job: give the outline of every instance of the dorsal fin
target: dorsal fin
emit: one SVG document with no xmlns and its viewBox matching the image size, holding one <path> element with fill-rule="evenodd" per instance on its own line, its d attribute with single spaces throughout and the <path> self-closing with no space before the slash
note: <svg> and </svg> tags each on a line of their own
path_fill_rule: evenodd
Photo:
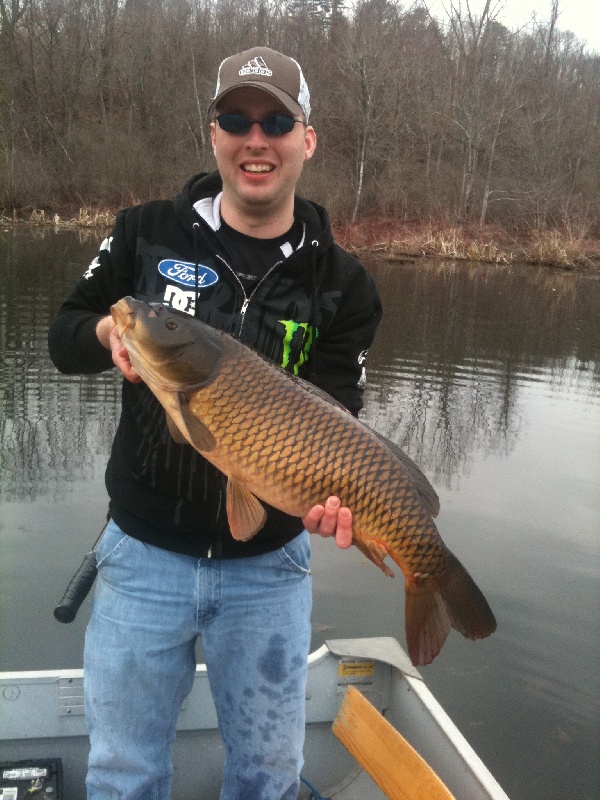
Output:
<svg viewBox="0 0 600 800">
<path fill-rule="evenodd" d="M 383 442 L 390 451 L 402 464 L 408 473 L 414 485 L 416 490 L 423 501 L 432 517 L 436 517 L 440 509 L 440 502 L 435 490 L 429 481 L 414 461 L 397 445 L 370 427 L 362 423 L 367 429 Z"/>
</svg>

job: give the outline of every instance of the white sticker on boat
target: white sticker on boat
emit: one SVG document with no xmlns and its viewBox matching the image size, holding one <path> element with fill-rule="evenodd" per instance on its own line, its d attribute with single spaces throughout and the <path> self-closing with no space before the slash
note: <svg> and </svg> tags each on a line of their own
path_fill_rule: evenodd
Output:
<svg viewBox="0 0 600 800">
<path fill-rule="evenodd" d="M 41 767 L 24 767 L 20 768 L 4 769 L 2 775 L 2 780 L 30 780 L 42 777 L 47 777 L 48 773 L 47 768 Z"/>
</svg>

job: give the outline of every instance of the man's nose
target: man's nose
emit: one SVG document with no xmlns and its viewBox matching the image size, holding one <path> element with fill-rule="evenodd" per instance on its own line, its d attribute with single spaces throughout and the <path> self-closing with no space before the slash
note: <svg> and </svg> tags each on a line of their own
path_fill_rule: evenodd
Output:
<svg viewBox="0 0 600 800">
<path fill-rule="evenodd" d="M 268 138 L 262 129 L 260 123 L 255 121 L 252 124 L 246 139 L 246 143 L 252 146 L 266 146 L 268 143 Z"/>
</svg>

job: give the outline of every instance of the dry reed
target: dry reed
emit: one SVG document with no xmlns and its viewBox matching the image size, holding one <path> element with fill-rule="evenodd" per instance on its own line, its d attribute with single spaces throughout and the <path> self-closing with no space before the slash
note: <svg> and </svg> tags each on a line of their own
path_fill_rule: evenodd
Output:
<svg viewBox="0 0 600 800">
<path fill-rule="evenodd" d="M 416 223 L 401 225 L 387 221 L 377 220 L 360 222 L 354 225 L 343 224 L 336 226 L 336 235 L 341 244 L 356 253 L 365 252 L 373 253 L 386 260 L 403 260 L 420 256 L 503 265 L 518 263 L 526 263 L 560 267 L 565 269 L 600 270 L 600 242 L 589 238 L 584 231 L 575 230 L 566 224 L 558 228 L 515 235 L 495 226 L 476 227 Z"/>
<path fill-rule="evenodd" d="M 504 265 L 518 263 L 538 264 L 578 270 L 600 271 L 600 242 L 589 237 L 586 229 L 565 223 L 559 228 L 530 231 L 516 235 L 494 226 L 457 226 L 441 223 L 401 223 L 387 219 L 366 219 L 353 224 L 342 222 L 334 226 L 337 242 L 354 253 L 370 253 L 387 260 L 404 260 L 421 256 Z M 32 210 L 27 218 L 15 215 L 0 217 L 0 224 L 7 225 L 25 224 L 38 228 L 93 230 L 110 230 L 114 224 L 115 214 L 109 209 L 81 208 L 71 218 L 37 208 Z"/>
</svg>

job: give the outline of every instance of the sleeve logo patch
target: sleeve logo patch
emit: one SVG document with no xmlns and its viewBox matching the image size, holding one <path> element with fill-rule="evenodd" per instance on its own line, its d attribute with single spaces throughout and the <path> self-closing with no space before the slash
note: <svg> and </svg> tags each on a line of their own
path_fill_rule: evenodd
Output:
<svg viewBox="0 0 600 800">
<path fill-rule="evenodd" d="M 84 279 L 89 279 L 92 277 L 94 270 L 100 266 L 100 257 L 98 254 L 91 263 L 86 271 L 83 276 Z M 99 250 L 102 251 L 104 250 L 110 252 L 110 245 L 112 241 L 113 237 L 105 238 L 101 244 Z"/>
<path fill-rule="evenodd" d="M 159 262 L 158 267 L 159 273 L 170 281 L 193 289 L 196 285 L 196 267 L 194 263 L 181 261 L 173 259 L 164 259 Z M 214 284 L 220 280 L 218 274 L 209 267 L 199 264 L 198 267 L 198 276 L 197 283 L 198 289 L 205 288 Z"/>
</svg>

